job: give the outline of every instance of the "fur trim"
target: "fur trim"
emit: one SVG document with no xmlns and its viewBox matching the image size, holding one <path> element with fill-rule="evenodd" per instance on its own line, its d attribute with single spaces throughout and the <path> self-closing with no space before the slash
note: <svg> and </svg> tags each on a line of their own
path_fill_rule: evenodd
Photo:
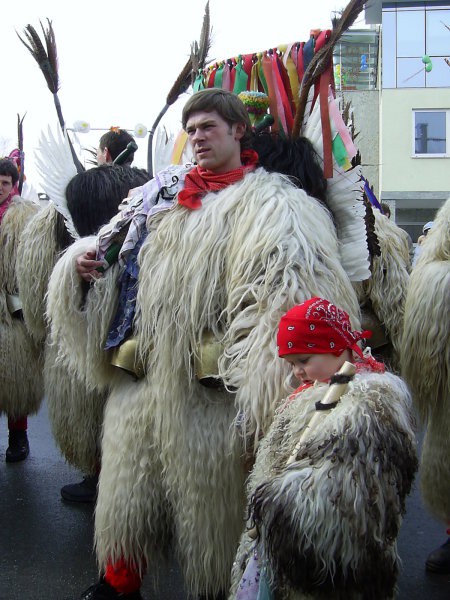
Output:
<svg viewBox="0 0 450 600">
<path fill-rule="evenodd" d="M 13 294 L 17 293 L 16 269 L 17 251 L 20 237 L 27 223 L 41 208 L 34 203 L 16 196 L 6 212 L 4 216 L 0 230 L 0 286 L 6 293 Z"/>
<path fill-rule="evenodd" d="M 158 559 L 167 550 L 170 536 L 175 533 L 173 546 L 184 575 L 186 588 L 195 595 L 201 592 L 213 596 L 228 588 L 232 560 L 242 528 L 242 516 L 245 504 L 242 450 L 238 444 L 230 451 L 230 427 L 235 411 L 231 398 L 196 384 L 181 399 L 164 395 L 155 379 L 133 382 L 125 374 L 115 386 L 105 408 L 102 460 L 96 515 L 95 539 L 100 570 L 111 556 L 114 560 L 121 556 L 133 561 L 142 568 Z M 161 400 L 171 417 L 161 425 L 171 429 L 171 443 L 160 445 L 155 425 L 155 415 Z"/>
<path fill-rule="evenodd" d="M 0 322 L 0 367 L 1 371 L 0 400 L 0 414 L 5 413 L 14 418 L 38 412 L 44 395 L 42 375 L 42 361 L 41 354 L 31 340 L 23 322 L 15 318 L 11 318 L 8 312 L 9 320 Z"/>
<path fill-rule="evenodd" d="M 84 473 L 94 474 L 100 465 L 100 447 L 101 431 L 106 393 L 88 392 L 83 381 L 77 380 L 74 376 L 70 377 L 65 366 L 60 364 L 56 359 L 57 349 L 55 345 L 48 345 L 45 352 L 44 377 L 48 410 L 52 431 L 56 443 L 65 459 L 72 465 Z"/>
<path fill-rule="evenodd" d="M 85 295 L 75 268 L 75 258 L 87 250 L 95 246 L 95 237 L 87 237 L 79 240 L 70 246 L 56 264 L 51 276 L 48 289 L 47 315 L 50 325 L 50 343 L 58 346 L 57 361 L 66 367 L 74 380 L 83 382 L 87 390 L 102 393 L 108 386 L 116 371 L 109 361 L 109 353 L 105 352 L 104 347 L 109 327 L 116 310 L 118 291 L 116 283 L 118 272 L 117 264 L 106 271 L 105 276 L 96 281 Z"/>
<path fill-rule="evenodd" d="M 56 229 L 57 212 L 53 204 L 49 203 L 28 223 L 23 232 L 18 250 L 17 267 L 17 276 L 23 308 L 23 313 L 26 326 L 36 343 L 44 343 L 46 335 L 45 310 L 46 294 L 51 272 L 57 260 Z"/>
<path fill-rule="evenodd" d="M 43 395 L 41 355 L 32 341 L 22 321 L 11 316 L 7 308 L 6 294 L 18 294 L 16 275 L 16 265 L 17 251 L 20 236 L 28 220 L 32 218 L 39 210 L 39 206 L 32 202 L 16 196 L 13 202 L 5 213 L 0 230 L 0 369 L 2 374 L 0 389 L 0 413 L 4 412 L 14 418 L 38 412 Z"/>
<path fill-rule="evenodd" d="M 278 588 L 299 590 L 314 597 L 316 593 L 336 597 L 345 592 L 350 597 L 364 592 L 364 598 L 387 598 L 393 596 L 399 561 L 396 548 L 396 539 L 417 464 L 410 398 L 405 384 L 394 375 L 365 373 L 356 376 L 334 410 L 321 414 L 321 420 L 298 451 L 296 461 L 286 469 L 286 463 L 301 434 L 315 412 L 314 405 L 324 394 L 328 386 L 317 385 L 297 395 L 276 418 L 267 436 L 260 445 L 255 466 L 249 481 L 249 494 L 253 519 L 259 531 L 258 553 L 262 562 L 270 565 L 274 585 Z M 234 567 L 234 590 L 242 572 L 246 544 L 243 539 Z M 280 598 L 290 597 L 281 593 Z"/>
<path fill-rule="evenodd" d="M 436 216 L 433 228 L 428 235 L 418 262 L 412 273 L 405 308 L 404 332 L 402 342 L 402 373 L 411 387 L 415 406 L 427 428 L 422 451 L 420 472 L 422 490 L 425 502 L 432 513 L 447 524 L 450 522 L 450 450 L 448 433 L 450 425 L 450 345 L 449 341 L 450 321 L 450 199 L 448 199 Z"/>
</svg>

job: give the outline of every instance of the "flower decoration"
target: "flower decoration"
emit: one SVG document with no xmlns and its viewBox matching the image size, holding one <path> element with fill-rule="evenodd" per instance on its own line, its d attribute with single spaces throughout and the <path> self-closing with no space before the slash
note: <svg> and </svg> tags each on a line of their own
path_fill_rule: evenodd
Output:
<svg viewBox="0 0 450 600">
<path fill-rule="evenodd" d="M 88 133 L 90 130 L 90 124 L 86 121 L 82 120 L 79 120 L 74 122 L 73 127 L 74 131 L 78 133 Z"/>
<path fill-rule="evenodd" d="M 262 92 L 254 91 L 243 91 L 237 95 L 242 101 L 246 108 L 249 115 L 252 126 L 256 125 L 262 117 L 266 114 L 269 107 L 269 99 L 268 95 Z"/>
<path fill-rule="evenodd" d="M 137 123 L 139 124 L 136 124 L 134 129 L 134 133 L 137 138 L 145 138 L 148 132 L 148 131 L 147 127 L 143 124 L 141 123 Z"/>
</svg>

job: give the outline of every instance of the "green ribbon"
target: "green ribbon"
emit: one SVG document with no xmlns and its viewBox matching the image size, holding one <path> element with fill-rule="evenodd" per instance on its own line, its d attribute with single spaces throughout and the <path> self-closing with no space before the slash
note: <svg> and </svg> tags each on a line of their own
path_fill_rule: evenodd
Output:
<svg viewBox="0 0 450 600">
<path fill-rule="evenodd" d="M 237 94 L 247 90 L 248 80 L 248 76 L 243 68 L 242 61 L 242 57 L 243 56 L 239 55 L 237 63 L 235 67 L 235 78 L 233 90 L 234 93 Z"/>
</svg>

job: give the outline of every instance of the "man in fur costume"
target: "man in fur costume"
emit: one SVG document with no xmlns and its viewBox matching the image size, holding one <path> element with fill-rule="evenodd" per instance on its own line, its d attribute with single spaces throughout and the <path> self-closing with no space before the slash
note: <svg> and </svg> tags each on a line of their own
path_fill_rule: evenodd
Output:
<svg viewBox="0 0 450 600">
<path fill-rule="evenodd" d="M 409 492 L 417 465 L 410 397 L 406 386 L 400 378 L 384 371 L 384 366 L 358 347 L 359 340 L 370 337 L 371 331 L 353 331 L 347 312 L 323 298 L 315 297 L 289 310 L 281 319 L 277 336 L 278 354 L 291 365 L 293 377 L 302 385 L 287 399 L 279 404 L 275 418 L 260 446 L 248 486 L 252 527 L 243 534 L 233 570 L 233 580 L 230 598 L 238 600 L 255 600 L 260 597 L 281 599 L 340 598 L 375 600 L 393 598 L 399 562 L 396 546 L 396 539 L 404 510 L 405 497 Z"/>
<path fill-rule="evenodd" d="M 88 389 L 82 381 L 57 361 L 57 347 L 48 340 L 45 319 L 45 301 L 49 279 L 59 255 L 78 237 L 96 233 L 101 226 L 117 213 L 119 205 L 131 189 L 148 182 L 147 172 L 128 166 L 105 165 L 76 174 L 66 185 L 63 178 L 59 172 L 61 190 L 59 199 L 57 189 L 48 181 L 54 173 L 48 173 L 44 181 L 52 192 L 52 201 L 32 219 L 24 230 L 18 254 L 18 276 L 25 322 L 34 340 L 45 350 L 44 379 L 49 415 L 55 440 L 67 461 L 87 474 L 81 482 L 67 485 L 61 489 L 62 496 L 66 501 L 83 502 L 94 502 L 100 461 L 99 443 L 106 389 Z M 54 162 L 49 159 L 48 163 L 54 168 Z"/>
<path fill-rule="evenodd" d="M 247 150 L 250 139 L 250 124 L 245 108 L 236 95 L 221 89 L 207 89 L 193 95 L 184 106 L 183 121 L 198 167 L 174 170 L 168 184 L 179 188 L 172 201 L 163 196 L 160 210 L 151 210 L 147 219 L 148 234 L 139 253 L 139 283 L 134 331 L 145 375 L 137 381 L 110 366 L 108 354 L 99 350 L 104 345 L 115 309 L 119 267 L 117 263 L 100 278 L 94 270 L 101 263 L 80 253 L 92 246 L 92 237 L 75 243 L 58 262 L 52 275 L 48 304 L 52 336 L 59 346 L 59 357 L 94 386 L 103 380 L 111 386 L 103 423 L 102 458 L 95 523 L 95 542 L 102 579 L 82 595 L 83 599 L 118 598 L 138 599 L 142 575 L 166 553 L 170 541 L 184 575 L 186 588 L 195 597 L 219 598 L 228 592 L 232 562 L 243 525 L 246 470 L 253 443 L 266 430 L 272 418 L 274 402 L 280 398 L 287 369 L 276 359 L 274 335 L 282 311 L 314 294 L 325 294 L 347 308 L 357 326 L 359 310 L 355 293 L 340 263 L 336 231 L 327 209 L 284 177 L 257 167 L 255 153 Z M 200 382 L 195 366 L 212 336 L 215 340 L 209 347 L 218 350 L 218 370 L 211 374 L 217 385 L 209 388 Z M 82 295 L 75 278 L 75 264 L 84 280 L 92 282 L 82 314 L 78 308 Z M 86 346 L 84 334 L 89 328 L 91 335 Z"/>
<path fill-rule="evenodd" d="M 450 345 L 449 339 L 450 323 L 450 198 L 438 212 L 425 242 L 418 262 L 412 272 L 405 308 L 405 318 L 402 345 L 402 372 L 411 388 L 414 402 L 425 428 L 420 465 L 420 481 L 423 498 L 427 507 L 447 528 L 447 541 L 439 548 L 431 552 L 426 561 L 427 571 L 450 574 Z"/>
<path fill-rule="evenodd" d="M 8 159 L 0 159 L 0 338 L 1 360 L 0 413 L 4 413 L 8 416 L 9 443 L 6 452 L 6 461 L 12 463 L 24 460 L 29 455 L 29 444 L 27 434 L 27 416 L 38 411 L 43 396 L 42 371 L 39 351 L 27 332 L 23 320 L 16 275 L 16 259 L 20 236 L 26 224 L 39 210 L 39 205 L 13 194 L 13 189 L 19 179 L 19 173 L 14 163 Z"/>
</svg>

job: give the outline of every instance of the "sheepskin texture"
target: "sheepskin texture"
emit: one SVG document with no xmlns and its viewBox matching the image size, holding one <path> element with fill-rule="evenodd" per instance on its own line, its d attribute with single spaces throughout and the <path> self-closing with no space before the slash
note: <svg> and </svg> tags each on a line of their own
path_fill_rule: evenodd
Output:
<svg viewBox="0 0 450 600">
<path fill-rule="evenodd" d="M 52 270 L 57 260 L 58 252 L 56 242 L 57 211 L 52 203 L 48 203 L 48 205 L 38 212 L 25 228 L 22 234 L 18 250 L 17 265 L 17 276 L 23 308 L 24 321 L 31 336 L 37 344 L 44 344 L 47 333 L 45 318 L 46 292 Z"/>
<path fill-rule="evenodd" d="M 394 374 L 363 372 L 356 375 L 334 409 L 317 413 L 315 403 L 321 400 L 329 386 L 320 382 L 282 402 L 268 434 L 260 444 L 255 464 L 248 483 L 250 527 L 256 526 L 258 534 L 255 542 L 246 531 L 242 536 L 233 569 L 230 598 L 234 598 L 248 558 L 256 547 L 260 563 L 267 567 L 271 584 L 280 600 L 314 598 L 363 598 L 367 600 L 394 597 L 399 562 L 396 540 L 405 508 L 405 499 L 410 490 L 417 467 L 416 446 L 410 396 L 406 384 Z M 298 447 L 298 442 L 305 430 L 309 430 Z M 287 462 L 293 454 L 295 461 L 288 467 Z M 320 419 L 310 424 L 314 414 Z"/>
<path fill-rule="evenodd" d="M 22 320 L 11 316 L 8 310 L 6 298 L 8 294 L 18 294 L 16 271 L 17 250 L 21 233 L 29 220 L 38 212 L 40 207 L 34 203 L 16 196 L 4 215 L 0 230 L 0 367 L 2 375 L 0 389 L 0 412 L 15 418 L 38 412 L 43 396 L 42 364 L 40 351 L 29 335 Z"/>
<path fill-rule="evenodd" d="M 66 367 L 57 361 L 57 347 L 49 343 L 45 349 L 44 374 L 44 384 L 50 423 L 55 442 L 65 459 L 73 466 L 86 474 L 96 474 L 100 463 L 100 445 L 104 406 L 106 399 L 106 390 L 102 392 L 87 390 L 84 381 L 77 380 L 74 376 L 69 377 Z"/>
<path fill-rule="evenodd" d="M 379 243 L 381 254 L 372 258 L 372 274 L 368 280 L 357 286 L 360 305 L 368 304 L 384 329 L 388 340 L 392 345 L 392 353 L 386 358 L 389 363 L 390 368 L 397 371 L 399 368 L 404 309 L 409 281 L 409 267 L 410 261 L 408 243 L 403 231 L 378 210 L 372 208 L 375 219 L 375 230 Z"/>
<path fill-rule="evenodd" d="M 50 329 L 49 343 L 57 347 L 56 360 L 60 366 L 66 368 L 74 381 L 81 381 L 89 392 L 105 393 L 116 370 L 110 363 L 110 353 L 105 352 L 104 348 L 109 328 L 117 307 L 118 291 L 117 281 L 119 269 L 116 265 L 107 270 L 104 276 L 92 283 L 88 292 L 80 284 L 80 278 L 75 269 L 75 259 L 87 250 L 95 248 L 96 238 L 92 236 L 82 238 L 71 245 L 56 263 L 49 282 L 47 304 L 47 317 Z"/>
<path fill-rule="evenodd" d="M 281 398 L 288 367 L 277 356 L 275 343 L 278 320 L 288 308 L 314 295 L 322 295 L 349 311 L 354 326 L 359 326 L 359 309 L 352 285 L 340 264 L 336 234 L 326 209 L 291 184 L 285 177 L 259 169 L 224 190 L 204 196 L 200 210 L 190 211 L 179 205 L 148 220 L 149 235 L 139 254 L 140 267 L 136 327 L 140 353 L 146 368 L 146 377 L 137 383 L 125 378 L 114 386 L 105 408 L 101 471 L 95 523 L 95 539 L 100 571 L 108 559 L 123 556 L 141 567 L 151 566 L 171 534 L 189 592 L 215 595 L 228 590 L 231 567 L 244 522 L 244 451 L 271 423 L 275 403 Z M 196 380 L 193 367 L 195 349 L 206 331 L 212 331 L 225 347 L 218 366 L 227 391 L 208 389 Z"/>
<path fill-rule="evenodd" d="M 59 255 L 57 244 L 58 213 L 53 204 L 50 203 L 29 221 L 22 234 L 19 246 L 17 270 L 25 323 L 32 337 L 42 350 L 44 355 L 44 386 L 51 427 L 56 444 L 64 457 L 70 464 L 87 474 L 95 474 L 100 462 L 100 442 L 104 403 L 106 399 L 106 391 L 97 392 L 88 390 L 83 379 L 76 376 L 59 357 L 57 343 L 52 343 L 51 333 L 47 331 L 47 327 L 45 315 L 47 290 L 51 274 Z M 60 310 L 65 308 L 58 304 Z"/>
<path fill-rule="evenodd" d="M 403 375 L 411 387 L 414 402 L 422 421 L 427 426 L 422 449 L 420 471 L 422 492 L 425 503 L 432 513 L 446 524 L 450 526 L 450 441 L 448 433 L 450 429 L 450 344 L 449 340 L 450 324 L 450 198 L 437 213 L 432 230 L 428 233 L 418 262 L 412 271 L 405 307 L 404 329 L 401 362 Z"/>
</svg>

